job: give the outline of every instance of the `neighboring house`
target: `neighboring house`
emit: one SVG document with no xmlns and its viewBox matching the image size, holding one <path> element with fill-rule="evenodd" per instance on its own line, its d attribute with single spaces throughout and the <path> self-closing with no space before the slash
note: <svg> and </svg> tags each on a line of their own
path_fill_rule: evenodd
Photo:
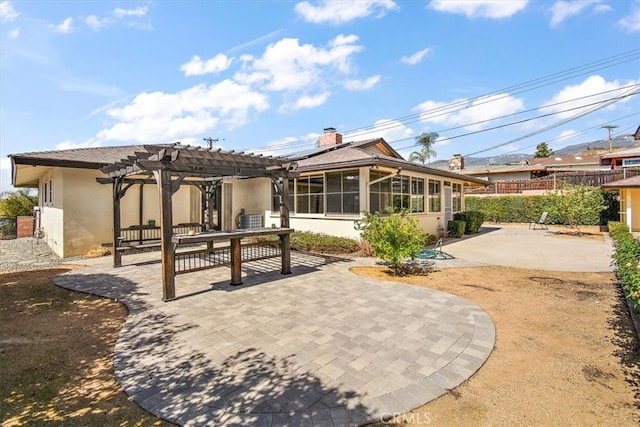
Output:
<svg viewBox="0 0 640 427">
<path fill-rule="evenodd" d="M 570 156 L 553 156 L 542 158 L 532 158 L 526 161 L 515 164 L 499 165 L 473 166 L 460 170 L 460 173 L 493 182 L 523 180 L 529 180 L 552 174 L 558 172 L 570 172 L 587 170 L 591 171 L 604 170 L 600 163 L 600 156 L 584 155 L 572 155 Z"/>
<path fill-rule="evenodd" d="M 603 185 L 604 190 L 619 191 L 620 197 L 620 221 L 628 225 L 631 231 L 640 231 L 640 175 L 616 181 Z"/>
<path fill-rule="evenodd" d="M 630 168 L 636 168 L 640 167 L 640 146 L 628 149 L 604 154 L 601 157 L 601 166 L 606 169 L 615 170 Z"/>
<path fill-rule="evenodd" d="M 433 234 L 459 211 L 464 210 L 463 186 L 485 186 L 483 180 L 406 161 L 383 139 L 342 143 L 342 135 L 328 127 L 320 138 L 318 149 L 288 157 L 297 163 L 299 177 L 289 180 L 290 227 L 300 231 L 310 231 L 348 237 L 359 237 L 359 232 L 353 227 L 363 211 L 384 211 L 385 206 L 409 209 L 425 231 Z M 11 155 L 14 186 L 39 188 L 42 223 L 45 239 L 58 255 L 65 257 L 84 253 L 93 247 L 113 243 L 113 187 L 96 183 L 96 178 L 106 177 L 99 169 L 132 156 L 134 152 L 145 152 L 144 146 L 106 147 L 18 154 Z M 225 230 L 238 228 L 241 215 L 259 219 L 260 226 L 280 225 L 279 198 L 275 193 L 270 179 L 233 177 L 221 179 L 216 200 L 217 216 L 216 227 Z M 145 224 L 159 219 L 159 191 L 155 184 L 133 184 L 121 201 L 122 227 Z M 173 224 L 203 222 L 202 195 L 195 186 L 182 186 L 173 197 Z"/>
</svg>

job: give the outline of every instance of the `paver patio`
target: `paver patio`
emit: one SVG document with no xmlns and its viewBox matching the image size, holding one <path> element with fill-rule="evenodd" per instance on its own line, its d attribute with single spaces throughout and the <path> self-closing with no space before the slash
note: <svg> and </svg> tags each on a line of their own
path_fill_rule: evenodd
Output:
<svg viewBox="0 0 640 427">
<path fill-rule="evenodd" d="M 445 393 L 470 377 L 485 362 L 494 347 L 495 331 L 492 321 L 482 309 L 456 296 L 428 289 L 369 279 L 350 273 L 347 269 L 360 261 L 294 253 L 292 260 L 293 275 L 279 275 L 279 260 L 256 261 L 243 265 L 244 285 L 237 287 L 228 286 L 229 270 L 222 268 L 179 276 L 176 284 L 178 299 L 168 303 L 161 302 L 160 264 L 146 261 L 158 254 L 146 254 L 128 257 L 127 262 L 136 264 L 113 269 L 106 258 L 58 277 L 55 284 L 120 300 L 129 307 L 129 315 L 115 348 L 115 372 L 122 386 L 135 402 L 150 412 L 175 423 L 185 425 L 336 425 L 358 425 L 408 411 Z"/>
</svg>

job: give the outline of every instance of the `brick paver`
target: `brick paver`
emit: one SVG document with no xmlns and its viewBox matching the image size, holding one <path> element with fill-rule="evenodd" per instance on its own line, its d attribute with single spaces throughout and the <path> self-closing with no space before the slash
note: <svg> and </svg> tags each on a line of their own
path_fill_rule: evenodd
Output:
<svg viewBox="0 0 640 427">
<path fill-rule="evenodd" d="M 130 312 L 115 349 L 115 372 L 122 386 L 135 402 L 152 413 L 180 425 L 336 425 L 358 425 L 410 410 L 439 396 L 464 381 L 481 367 L 493 349 L 495 338 L 495 327 L 488 315 L 478 307 L 453 295 L 423 288 L 369 279 L 352 274 L 347 269 L 360 261 L 320 257 L 295 253 L 292 259 L 293 275 L 280 276 L 278 259 L 243 264 L 244 285 L 237 287 L 228 286 L 229 269 L 223 268 L 178 276 L 177 287 L 178 299 L 167 303 L 161 302 L 160 264 L 142 263 L 114 269 L 104 263 L 72 271 L 57 278 L 56 283 L 60 286 L 113 298 L 126 303 Z M 128 262 L 143 260 L 132 255 Z"/>
</svg>

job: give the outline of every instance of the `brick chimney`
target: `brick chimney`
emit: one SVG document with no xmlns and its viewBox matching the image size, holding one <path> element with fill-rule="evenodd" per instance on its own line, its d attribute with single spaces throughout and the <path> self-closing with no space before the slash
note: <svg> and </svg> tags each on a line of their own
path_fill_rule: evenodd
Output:
<svg viewBox="0 0 640 427">
<path fill-rule="evenodd" d="M 324 134 L 319 137 L 318 144 L 319 147 L 323 147 L 328 146 L 337 145 L 342 143 L 342 134 L 336 133 L 336 129 L 332 127 L 324 128 Z"/>
<path fill-rule="evenodd" d="M 464 168 L 464 157 L 460 154 L 454 154 L 452 158 L 449 161 L 449 170 L 458 171 L 463 170 Z"/>
</svg>

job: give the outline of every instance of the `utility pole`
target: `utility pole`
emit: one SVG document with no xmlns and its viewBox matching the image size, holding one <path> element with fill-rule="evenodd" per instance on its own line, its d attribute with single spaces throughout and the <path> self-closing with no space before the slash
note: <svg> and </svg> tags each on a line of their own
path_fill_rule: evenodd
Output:
<svg viewBox="0 0 640 427">
<path fill-rule="evenodd" d="M 208 137 L 210 138 L 204 138 L 202 139 L 208 143 L 208 149 L 212 150 L 211 149 L 213 148 L 213 144 L 215 141 L 215 143 L 219 142 L 219 140 L 218 138 L 214 138 Z"/>
<path fill-rule="evenodd" d="M 612 151 L 612 130 L 615 128 L 620 127 L 616 125 L 603 125 L 602 128 L 608 129 L 608 133 L 609 149 L 610 154 Z"/>
</svg>

